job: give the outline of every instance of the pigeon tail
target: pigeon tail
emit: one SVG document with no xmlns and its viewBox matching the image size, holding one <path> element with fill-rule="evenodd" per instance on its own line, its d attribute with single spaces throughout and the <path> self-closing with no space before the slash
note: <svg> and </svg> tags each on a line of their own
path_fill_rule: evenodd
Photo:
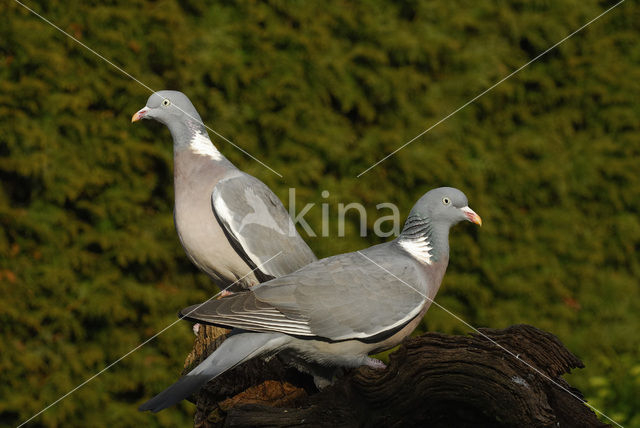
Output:
<svg viewBox="0 0 640 428">
<path fill-rule="evenodd" d="M 256 356 L 276 349 L 284 343 L 286 336 L 276 333 L 240 333 L 227 338 L 217 349 L 195 368 L 172 385 L 151 399 L 141 405 L 138 410 L 143 411 L 149 410 L 155 413 L 173 405 L 186 398 L 198 390 L 209 381 L 243 362 Z"/>
</svg>

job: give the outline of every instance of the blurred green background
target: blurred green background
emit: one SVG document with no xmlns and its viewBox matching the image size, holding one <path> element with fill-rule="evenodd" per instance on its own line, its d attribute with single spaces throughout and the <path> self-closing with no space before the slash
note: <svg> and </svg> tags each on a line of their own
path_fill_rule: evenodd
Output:
<svg viewBox="0 0 640 428">
<path fill-rule="evenodd" d="M 379 214 L 376 203 L 397 203 L 403 219 L 417 198 L 430 188 L 446 185 L 462 188 L 485 223 L 481 229 L 465 224 L 452 230 L 451 264 L 437 301 L 475 326 L 503 327 L 524 322 L 555 333 L 587 366 L 567 377 L 594 405 L 625 426 L 640 427 L 640 301 L 639 297 L 640 251 L 640 5 L 630 0 L 360 178 L 357 174 L 611 6 L 612 1 L 495 1 L 260 2 L 130 1 L 27 1 L 28 5 L 154 89 L 179 89 L 189 96 L 207 124 L 284 175 L 282 179 L 212 134 L 215 143 L 237 166 L 267 183 L 287 203 L 288 188 L 296 188 L 298 206 L 317 203 L 305 218 L 319 231 L 322 202 L 329 203 L 333 216 L 338 203 L 360 202 L 368 208 L 370 230 Z M 148 91 L 10 0 L 0 4 L 0 425 L 17 425 L 176 319 L 177 309 L 211 296 L 216 288 L 186 260 L 172 224 L 172 143 L 167 129 L 156 122 L 130 125 L 130 116 L 147 102 Z M 193 340 L 189 323 L 180 323 L 32 421 L 28 426 L 190 426 L 192 405 L 185 403 L 155 415 L 137 413 L 137 406 L 176 380 Z M 331 223 L 331 236 L 306 239 L 319 257 L 355 250 L 383 241 L 375 236 L 359 237 L 357 217 L 352 216 L 344 238 L 336 238 L 337 222 Z M 458 334 L 469 329 L 434 306 L 419 329 Z"/>
</svg>

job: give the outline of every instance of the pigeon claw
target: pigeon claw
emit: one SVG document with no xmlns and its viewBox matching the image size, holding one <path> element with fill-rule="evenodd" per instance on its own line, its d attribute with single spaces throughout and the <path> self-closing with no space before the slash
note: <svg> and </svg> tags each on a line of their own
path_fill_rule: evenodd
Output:
<svg viewBox="0 0 640 428">
<path fill-rule="evenodd" d="M 220 299 L 234 294 L 233 292 L 226 290 L 222 290 L 217 298 L 218 300 Z"/>
</svg>

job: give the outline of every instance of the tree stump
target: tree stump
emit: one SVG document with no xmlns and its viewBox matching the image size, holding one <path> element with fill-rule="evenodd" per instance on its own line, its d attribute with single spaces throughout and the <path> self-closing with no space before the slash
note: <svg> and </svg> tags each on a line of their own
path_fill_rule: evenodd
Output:
<svg viewBox="0 0 640 428">
<path fill-rule="evenodd" d="M 390 355 L 390 362 L 387 369 L 379 371 L 364 367 L 348 371 L 332 385 L 320 391 L 316 390 L 311 377 L 285 365 L 284 358 L 252 359 L 210 382 L 190 398 L 197 406 L 194 425 L 200 428 L 225 427 L 411 427 L 599 427 L 608 426 L 597 419 L 594 413 L 576 397 L 583 399 L 581 392 L 570 386 L 561 376 L 574 368 L 584 368 L 583 364 L 553 335 L 528 325 L 517 325 L 501 330 L 480 328 L 481 332 L 518 356 L 514 357 L 481 335 L 454 336 L 437 333 L 429 333 L 405 340 L 398 350 Z M 201 326 L 195 345 L 185 364 L 185 374 L 219 345 L 228 331 L 210 326 Z M 544 376 L 528 366 L 525 362 L 538 369 Z"/>
</svg>

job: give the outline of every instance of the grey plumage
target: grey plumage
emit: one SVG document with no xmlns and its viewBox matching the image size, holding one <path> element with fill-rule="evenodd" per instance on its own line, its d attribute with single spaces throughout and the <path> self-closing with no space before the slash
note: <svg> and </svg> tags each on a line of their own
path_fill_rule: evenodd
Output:
<svg viewBox="0 0 640 428">
<path fill-rule="evenodd" d="M 224 288 L 236 283 L 232 289 L 247 288 L 262 282 L 294 271 L 315 260 L 314 254 L 298 234 L 287 211 L 272 191 L 259 180 L 239 170 L 215 148 L 210 139 L 199 115 L 190 100 L 182 93 L 175 91 L 160 91 L 151 95 L 145 107 L 133 116 L 132 121 L 143 119 L 154 119 L 166 125 L 170 130 L 174 144 L 174 177 L 175 203 L 174 220 L 180 240 L 190 260 L 199 268 L 208 274 L 219 287 Z"/>
<path fill-rule="evenodd" d="M 276 347 L 283 339 L 279 335 L 272 333 L 265 333 L 261 334 L 255 333 L 247 340 L 246 335 L 239 334 L 233 335 L 226 339 L 217 350 L 217 355 L 211 354 L 201 363 L 187 375 L 182 378 L 167 389 L 139 407 L 140 411 L 150 410 L 157 411 L 170 406 L 187 397 L 204 385 L 211 379 L 245 361 L 262 353 L 266 350 Z"/>
<path fill-rule="evenodd" d="M 351 367 L 366 365 L 379 369 L 383 364 L 367 356 L 394 346 L 415 329 L 437 292 L 447 267 L 449 255 L 448 233 L 451 226 L 464 219 L 481 224 L 480 217 L 468 207 L 466 196 L 455 188 L 439 188 L 426 193 L 414 206 L 398 239 L 357 252 L 344 254 L 316 261 L 295 272 L 258 285 L 250 291 L 192 306 L 181 311 L 181 316 L 194 321 L 239 329 L 244 332 L 232 336 L 233 342 L 229 346 L 219 348 L 194 370 L 160 394 L 162 400 L 154 398 L 142 406 L 141 410 L 158 411 L 188 396 L 202 385 L 202 376 L 214 378 L 229 368 L 257 355 L 285 350 L 303 360 L 328 366 Z M 197 381 L 188 378 L 198 375 Z"/>
<path fill-rule="evenodd" d="M 400 246 L 383 244 L 357 252 L 322 259 L 296 272 L 256 286 L 251 293 L 243 293 L 223 299 L 208 302 L 196 309 L 197 305 L 183 310 L 182 314 L 187 318 L 210 324 L 230 326 L 258 332 L 279 332 L 301 337 L 317 337 L 334 341 L 353 339 L 362 339 L 382 333 L 389 328 L 415 316 L 420 311 L 423 297 L 386 272 L 367 261 L 366 256 L 408 283 L 416 285 L 423 294 L 430 293 L 429 286 L 415 265 L 415 261 L 405 255 Z M 385 302 L 385 305 L 367 304 L 369 302 Z M 382 282 L 387 287 L 379 287 Z"/>
<path fill-rule="evenodd" d="M 268 187 L 258 180 L 245 174 L 231 176 L 221 180 L 217 183 L 211 196 L 213 210 L 229 239 L 247 263 L 267 279 L 275 278 L 290 273 L 315 260 L 315 256 L 298 234 L 292 220 L 280 201 Z M 285 253 L 274 258 L 281 250 Z"/>
</svg>

